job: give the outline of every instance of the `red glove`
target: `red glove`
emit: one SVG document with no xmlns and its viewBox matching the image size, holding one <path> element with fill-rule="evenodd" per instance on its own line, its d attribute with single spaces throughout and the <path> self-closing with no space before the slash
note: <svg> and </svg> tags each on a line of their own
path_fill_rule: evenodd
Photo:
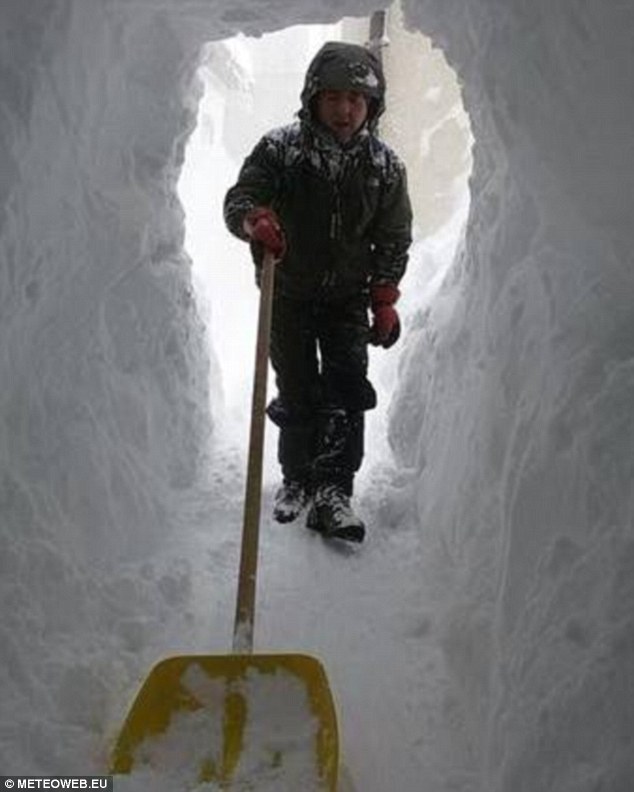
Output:
<svg viewBox="0 0 634 792">
<path fill-rule="evenodd" d="M 286 244 L 283 232 L 278 217 L 274 211 L 265 207 L 257 207 L 246 214 L 243 223 L 243 227 L 246 233 L 252 240 L 261 244 L 277 258 L 281 258 L 284 254 L 286 250 Z"/>
<path fill-rule="evenodd" d="M 387 348 L 391 347 L 398 339 L 400 335 L 400 322 L 398 314 L 394 307 L 400 295 L 399 290 L 396 285 L 390 283 L 372 284 L 370 290 L 371 309 L 374 316 L 374 320 L 370 330 L 370 343 Z"/>
</svg>

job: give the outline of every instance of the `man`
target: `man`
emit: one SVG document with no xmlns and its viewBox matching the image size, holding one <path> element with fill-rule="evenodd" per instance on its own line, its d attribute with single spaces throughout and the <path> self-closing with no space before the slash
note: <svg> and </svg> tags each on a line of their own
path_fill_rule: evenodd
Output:
<svg viewBox="0 0 634 792">
<path fill-rule="evenodd" d="M 404 166 L 393 151 L 376 137 L 376 126 L 384 107 L 385 81 L 379 60 L 363 46 L 340 42 L 325 43 L 309 65 L 301 98 L 299 121 L 266 134 L 244 162 L 236 184 L 226 193 L 224 218 L 230 231 L 250 243 L 255 264 L 261 264 L 264 248 L 278 256 L 272 320 L 271 357 L 279 393 L 266 412 L 280 428 L 278 455 L 284 480 L 275 497 L 274 516 L 279 522 L 291 522 L 310 504 L 306 525 L 327 537 L 361 542 L 366 528 L 350 506 L 355 473 L 360 469 L 364 451 L 364 412 L 376 405 L 376 393 L 367 378 L 369 342 L 387 348 L 397 340 L 401 326 L 394 306 L 399 296 L 398 285 L 405 271 L 411 239 L 411 213 Z"/>
</svg>

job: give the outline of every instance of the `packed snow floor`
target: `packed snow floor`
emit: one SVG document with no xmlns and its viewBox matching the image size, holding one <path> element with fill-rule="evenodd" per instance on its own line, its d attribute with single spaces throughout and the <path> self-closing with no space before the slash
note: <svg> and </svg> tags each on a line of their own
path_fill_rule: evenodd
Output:
<svg viewBox="0 0 634 792">
<path fill-rule="evenodd" d="M 450 761 L 456 789 L 469 790 L 468 758 L 440 756 L 447 743 L 443 728 L 456 719 L 444 680 L 444 664 L 434 617 L 439 606 L 424 573 L 424 544 L 413 507 L 415 479 L 392 462 L 385 438 L 385 415 L 389 397 L 384 361 L 374 356 L 372 363 L 383 409 L 369 417 L 367 461 L 358 479 L 356 503 L 368 526 L 368 539 L 361 547 L 329 543 L 304 528 L 302 518 L 290 525 L 279 525 L 271 520 L 272 497 L 278 476 L 274 459 L 275 429 L 269 424 L 267 438 L 267 468 L 262 513 L 255 651 L 312 653 L 324 662 L 338 709 L 344 775 L 360 790 L 418 789 L 423 777 L 429 789 L 441 789 L 447 778 L 435 777 L 435 767 L 444 768 Z M 228 422 L 211 454 L 207 487 L 187 496 L 176 510 L 181 525 L 160 559 L 174 590 L 173 610 L 163 614 L 155 635 L 157 655 L 171 644 L 165 638 L 173 630 L 179 652 L 227 653 L 231 646 L 241 534 L 248 425 Z M 445 268 L 460 229 L 460 217 L 442 235 L 415 250 L 414 275 L 433 285 L 433 269 Z M 188 647 L 178 621 L 199 624 L 197 635 Z M 125 789 L 135 790 L 148 779 L 144 775 L 125 781 Z M 165 789 L 175 782 L 173 776 L 167 777 Z M 246 392 L 243 407 L 248 412 L 249 396 Z"/>
<path fill-rule="evenodd" d="M 379 392 L 380 408 L 368 415 L 367 459 L 358 478 L 355 502 L 368 527 L 367 541 L 359 548 L 328 543 L 304 528 L 302 518 L 288 526 L 271 520 L 272 497 L 279 476 L 275 459 L 276 429 L 267 424 L 265 485 L 262 511 L 255 651 L 314 653 L 324 663 L 338 709 L 344 780 L 352 788 L 372 792 L 388 789 L 418 789 L 422 777 L 432 790 L 447 782 L 445 767 L 450 764 L 457 789 L 469 790 L 469 756 L 442 756 L 450 742 L 442 730 L 455 732 L 459 714 L 454 713 L 444 680 L 444 663 L 436 627 L 437 601 L 425 571 L 424 544 L 415 511 L 415 477 L 393 463 L 386 438 L 387 411 L 400 350 L 389 356 L 373 351 L 370 372 Z M 119 729 L 133 693 L 155 662 L 163 657 L 184 653 L 224 654 L 231 650 L 244 499 L 250 391 L 237 390 L 239 402 L 218 410 L 219 428 L 199 487 L 173 493 L 170 535 L 144 559 L 118 566 L 116 580 L 100 583 L 112 614 L 110 629 L 91 666 L 88 653 L 65 671 L 67 683 L 61 712 L 79 736 L 92 771 L 103 769 L 110 740 Z M 438 237 L 416 245 L 408 281 L 412 291 L 431 301 L 449 266 L 464 220 L 464 208 Z M 75 747 L 60 747 L 52 766 L 71 767 L 76 763 Z M 172 788 L 179 778 L 172 773 L 152 774 L 152 785 L 159 792 Z M 401 310 L 406 330 L 414 320 L 413 306 L 420 302 L 405 294 Z M 117 782 L 133 792 L 149 782 L 146 772 Z M 103 706 L 111 714 L 105 736 L 97 728 Z M 251 298 L 257 302 L 257 292 L 251 283 Z"/>
</svg>

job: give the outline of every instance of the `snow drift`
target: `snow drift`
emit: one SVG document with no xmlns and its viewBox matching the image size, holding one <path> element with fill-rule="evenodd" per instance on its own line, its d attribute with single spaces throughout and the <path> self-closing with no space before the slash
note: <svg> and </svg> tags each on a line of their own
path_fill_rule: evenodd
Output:
<svg viewBox="0 0 634 792">
<path fill-rule="evenodd" d="M 383 574 L 364 580 L 376 610 L 388 603 L 391 582 L 407 573 L 421 614 L 412 622 L 408 685 L 426 685 L 429 653 L 438 660 L 436 707 L 376 711 L 410 742 L 389 742 L 383 727 L 343 700 L 343 723 L 355 723 L 351 767 L 365 792 L 418 789 L 469 792 L 627 792 L 634 776 L 634 536 L 633 532 L 634 396 L 633 236 L 634 10 L 629 4 L 408 0 L 405 18 L 433 37 L 459 75 L 475 138 L 472 201 L 464 247 L 436 292 L 426 291 L 405 340 L 389 428 L 396 464 L 376 514 L 393 519 L 392 534 L 377 526 L 377 543 L 387 555 L 402 540 L 399 519 L 411 521 L 401 568 L 381 569 L 378 556 L 328 560 L 339 577 Z M 195 75 L 200 49 L 207 40 L 373 11 L 370 3 L 219 2 L 40 0 L 4 3 L 0 15 L 0 415 L 0 562 L 2 566 L 2 772 L 79 772 L 103 768 L 109 734 L 131 689 L 156 654 L 187 644 L 208 649 L 208 618 L 198 610 L 198 560 L 182 549 L 184 532 L 199 515 L 190 494 L 207 480 L 206 456 L 214 449 L 214 382 L 192 292 L 176 183 L 198 96 Z M 401 637 L 368 635 L 352 624 L 348 634 L 331 641 L 332 663 L 347 639 L 384 659 L 390 687 L 399 688 Z M 205 582 L 221 583 L 233 570 L 234 541 L 210 549 L 213 563 Z"/>
</svg>

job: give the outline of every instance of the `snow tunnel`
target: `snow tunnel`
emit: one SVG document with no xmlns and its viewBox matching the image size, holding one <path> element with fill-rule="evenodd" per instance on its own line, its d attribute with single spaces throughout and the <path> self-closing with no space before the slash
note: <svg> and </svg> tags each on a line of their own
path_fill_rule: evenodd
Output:
<svg viewBox="0 0 634 792">
<path fill-rule="evenodd" d="M 361 554 L 335 555 L 289 531 L 263 537 L 256 641 L 260 647 L 300 648 L 323 657 L 339 702 L 344 758 L 354 784 L 365 792 L 454 789 L 463 792 L 626 792 L 633 776 L 634 670 L 633 402 L 634 380 L 632 261 L 634 9 L 628 4 L 404 0 L 405 25 L 430 36 L 457 74 L 474 139 L 468 223 L 457 257 L 435 284 L 416 283 L 415 293 L 433 288 L 433 299 L 415 308 L 394 377 L 387 428 L 394 470 L 372 486 L 373 537 Z M 178 651 L 223 651 L 228 648 L 239 534 L 231 529 L 241 471 L 214 464 L 216 379 L 194 290 L 178 184 L 200 101 L 196 78 L 206 44 L 241 34 L 257 36 L 298 24 L 332 24 L 376 10 L 365 0 L 330 3 L 254 2 L 37 0 L 29 3 L 5 2 L 0 13 L 0 541 L 2 726 L 0 740 L 3 773 L 95 774 L 105 766 L 108 743 L 139 680 L 158 657 Z"/>
</svg>

